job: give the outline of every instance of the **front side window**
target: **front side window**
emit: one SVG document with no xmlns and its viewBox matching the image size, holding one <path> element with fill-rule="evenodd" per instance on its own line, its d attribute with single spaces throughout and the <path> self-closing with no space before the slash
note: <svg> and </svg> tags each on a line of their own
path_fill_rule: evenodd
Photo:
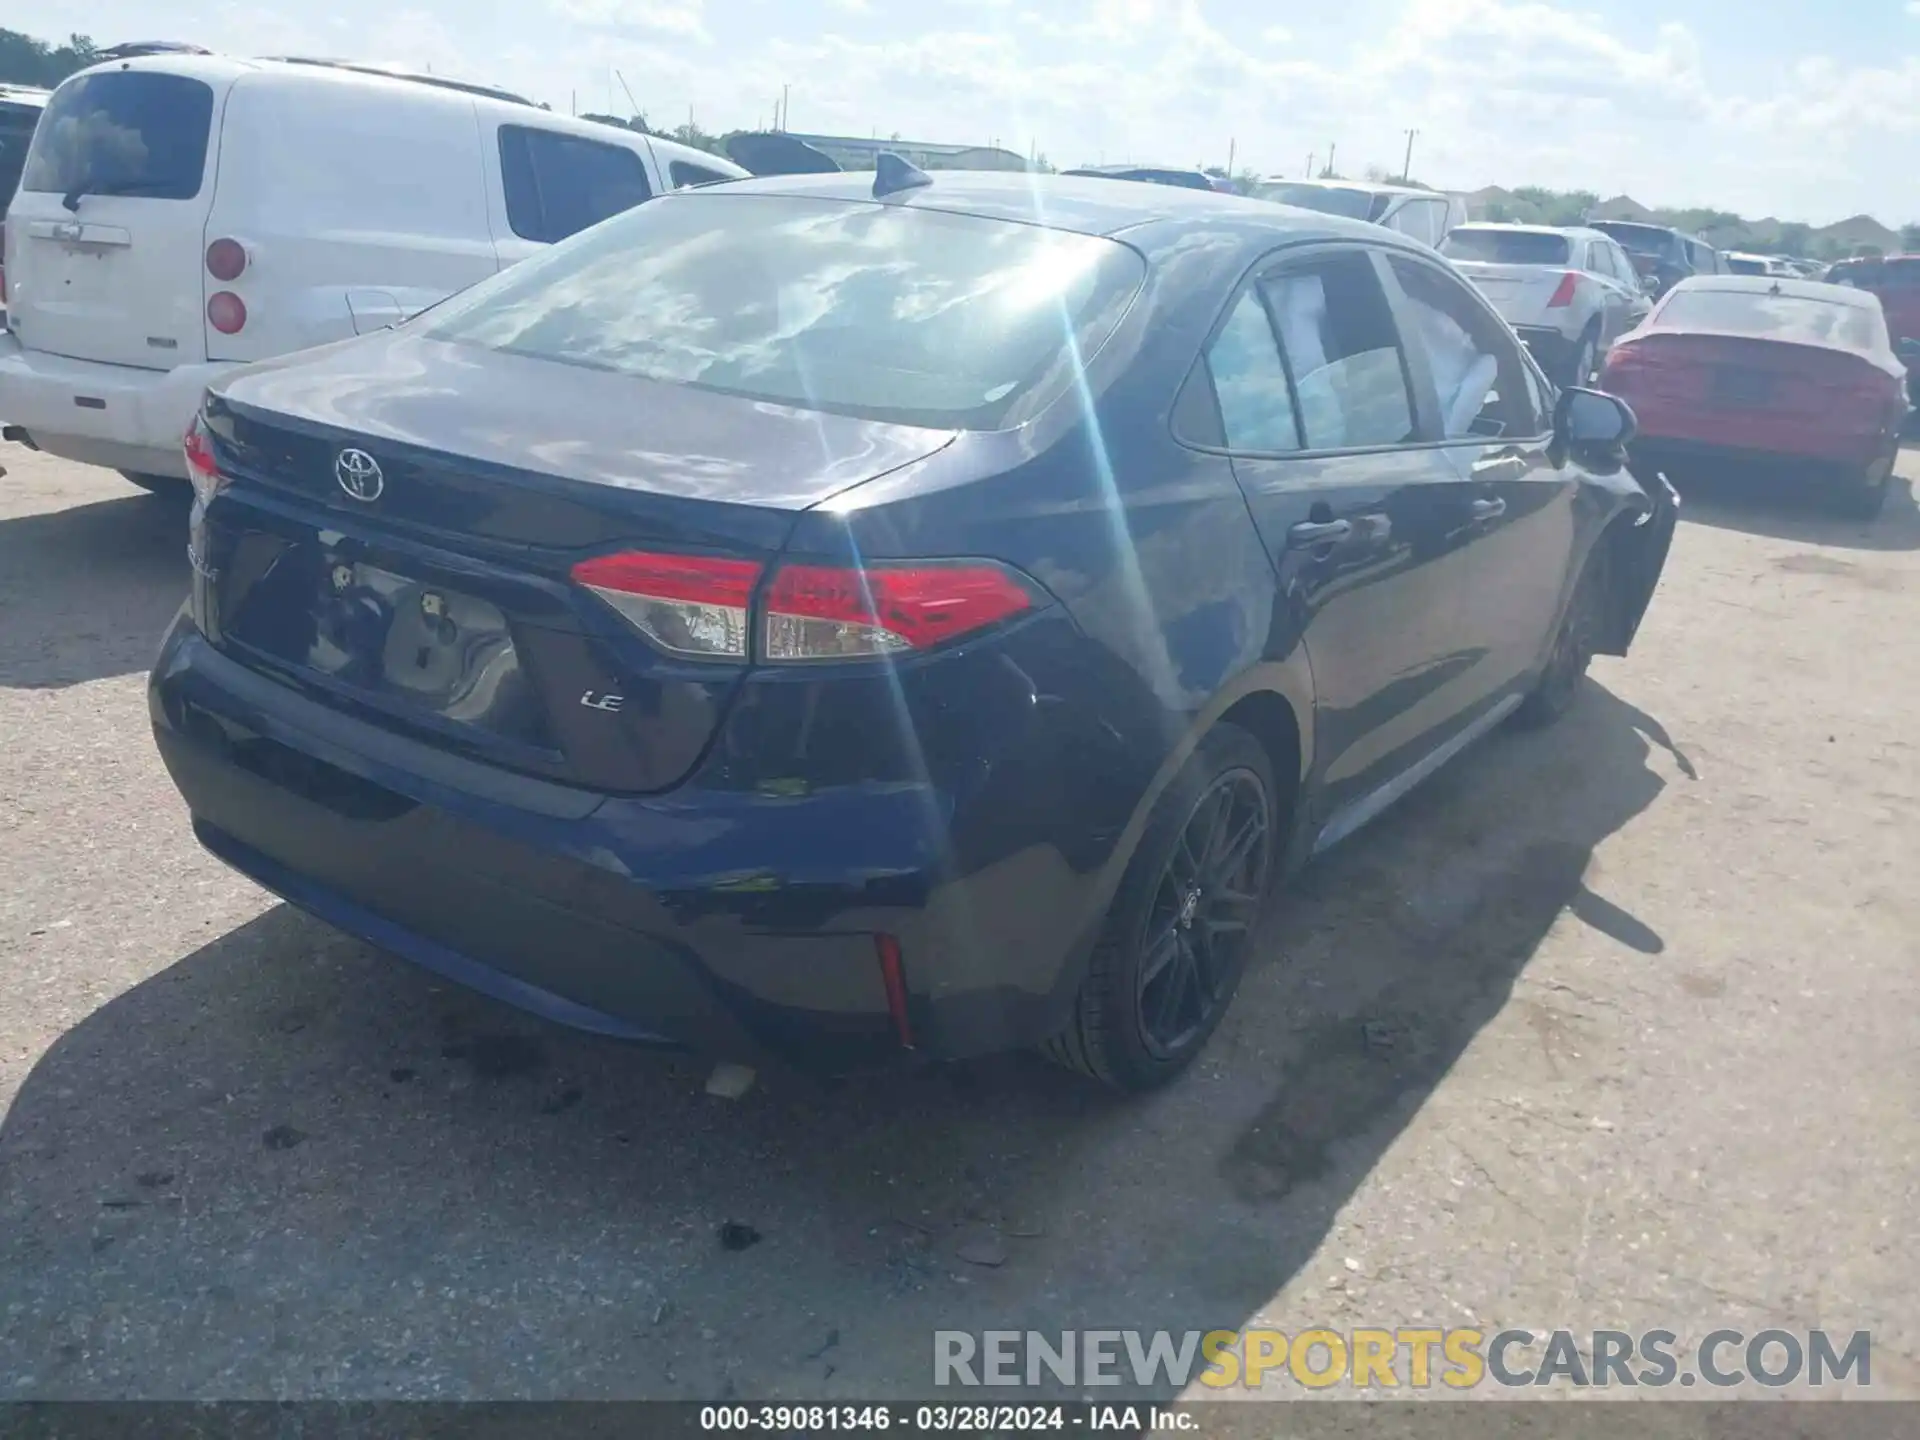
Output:
<svg viewBox="0 0 1920 1440">
<path fill-rule="evenodd" d="M 651 193 L 643 163 L 634 150 L 533 127 L 507 125 L 500 128 L 499 144 L 506 213 L 510 228 L 522 239 L 552 243 L 566 238 L 648 199 Z"/>
<path fill-rule="evenodd" d="M 1139 253 L 1111 239 L 1009 221 L 896 205 L 746 193 L 718 187 L 666 195 L 515 266 L 421 316 L 416 333 L 434 339 L 809 409 L 940 428 L 997 429 L 1020 423 L 1062 392 L 1114 329 L 1146 276 Z"/>
<path fill-rule="evenodd" d="M 1276 324 L 1294 386 L 1296 409 L 1305 447 L 1316 450 L 1408 444 L 1416 438 L 1414 414 L 1392 313 L 1368 254 L 1354 252 L 1290 267 L 1262 281 L 1261 288 Z"/>
<path fill-rule="evenodd" d="M 1257 293 L 1252 290 L 1243 293 L 1207 353 L 1207 366 L 1215 388 L 1226 447 L 1242 451 L 1267 453 L 1297 451 L 1301 442 L 1291 391 L 1270 321 Z"/>
<path fill-rule="evenodd" d="M 214 93 L 200 80 L 153 71 L 127 70 L 82 75 L 60 85 L 42 114 L 26 157 L 20 188 L 35 193 L 117 195 L 172 200 L 190 200 L 200 193 L 211 128 Z"/>
<path fill-rule="evenodd" d="M 1535 436 L 1543 427 L 1531 397 L 1518 346 L 1463 286 L 1439 269 L 1395 255 L 1389 260 L 1408 300 L 1417 340 L 1427 357 L 1438 396 L 1444 435 L 1449 439 Z"/>
</svg>

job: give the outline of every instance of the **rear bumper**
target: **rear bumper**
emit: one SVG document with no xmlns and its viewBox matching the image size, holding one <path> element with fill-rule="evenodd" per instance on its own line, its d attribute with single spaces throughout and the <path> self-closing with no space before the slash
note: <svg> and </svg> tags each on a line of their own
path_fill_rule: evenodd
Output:
<svg viewBox="0 0 1920 1440">
<path fill-rule="evenodd" d="M 1713 467 L 1772 474 L 1805 474 L 1827 470 L 1836 474 L 1858 471 L 1886 457 L 1892 443 L 1882 439 L 1871 447 L 1851 445 L 1816 452 L 1755 447 L 1734 442 L 1642 434 L 1631 447 L 1634 468 L 1652 471 L 1681 466 Z"/>
<path fill-rule="evenodd" d="M 17 335 L 0 331 L 0 420 L 25 428 L 37 446 L 48 453 L 82 463 L 185 479 L 181 440 L 209 382 L 236 366 L 223 362 L 191 364 L 164 371 L 78 360 L 24 348 Z"/>
<path fill-rule="evenodd" d="M 183 614 L 166 643 L 149 684 L 156 742 L 206 848 L 262 885 L 341 929 L 480 991 L 572 1027 L 747 1060 L 770 1054 L 801 1064 L 864 1069 L 908 1053 L 881 971 L 876 935 L 896 936 L 904 960 L 906 1037 L 920 1056 L 953 1057 L 1019 1047 L 1050 1033 L 1071 994 L 1067 950 L 1049 940 L 1043 911 L 1074 884 L 1027 855 L 1004 876 L 974 874 L 945 881 L 939 847 L 915 839 L 938 831 L 945 802 L 923 791 L 855 788 L 795 797 L 679 790 L 670 797 L 606 797 L 481 766 L 324 706 L 219 654 Z M 1027 898 L 1031 945 L 1009 948 L 1004 927 L 1019 912 L 1005 886 Z"/>
</svg>

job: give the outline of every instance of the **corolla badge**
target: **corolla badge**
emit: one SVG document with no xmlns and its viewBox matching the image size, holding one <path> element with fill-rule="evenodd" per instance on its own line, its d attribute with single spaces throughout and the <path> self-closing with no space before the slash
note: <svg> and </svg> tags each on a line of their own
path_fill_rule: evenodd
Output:
<svg viewBox="0 0 1920 1440">
<path fill-rule="evenodd" d="M 340 451 L 335 462 L 335 477 L 343 491 L 356 500 L 370 502 L 377 500 L 384 490 L 384 477 L 380 465 L 369 453 L 356 448 L 348 448 Z"/>
</svg>

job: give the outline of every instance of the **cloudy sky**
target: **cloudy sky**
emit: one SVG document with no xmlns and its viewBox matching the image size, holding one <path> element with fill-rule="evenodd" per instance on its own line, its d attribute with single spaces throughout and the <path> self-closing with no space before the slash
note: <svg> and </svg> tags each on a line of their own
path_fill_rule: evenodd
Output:
<svg viewBox="0 0 1920 1440">
<path fill-rule="evenodd" d="M 76 29 L 100 42 L 167 37 L 240 53 L 311 53 L 399 61 L 508 85 L 561 108 L 626 111 L 615 69 L 657 126 L 694 118 L 711 130 L 766 124 L 783 84 L 791 86 L 791 129 L 1035 147 L 1059 164 L 1136 159 L 1222 164 L 1293 176 L 1335 142 L 1342 171 L 1400 166 L 1407 127 L 1417 127 L 1414 173 L 1447 188 L 1529 184 L 1630 193 L 1645 203 L 1703 204 L 1823 223 L 1865 210 L 1893 224 L 1920 219 L 1920 0 L 1213 0 L 456 0 L 10 0 L 6 24 L 48 37 Z"/>
</svg>

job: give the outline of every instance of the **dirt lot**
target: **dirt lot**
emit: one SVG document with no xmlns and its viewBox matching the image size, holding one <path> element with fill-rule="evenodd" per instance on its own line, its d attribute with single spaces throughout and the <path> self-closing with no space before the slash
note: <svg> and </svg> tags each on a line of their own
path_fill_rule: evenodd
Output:
<svg viewBox="0 0 1920 1440">
<path fill-rule="evenodd" d="M 1825 519 L 1789 496 L 1694 495 L 1634 657 L 1601 663 L 1575 715 L 1550 733 L 1496 736 L 1317 868 L 1275 922 L 1223 1033 L 1189 1079 L 1149 1101 L 1120 1104 L 1026 1057 L 875 1084 L 768 1077 L 740 1103 L 708 1098 L 693 1064 L 561 1032 L 436 982 L 283 907 L 197 850 L 147 734 L 143 675 L 184 588 L 183 511 L 113 477 L 6 448 L 0 491 L 0 1396 L 880 1396 L 928 1390 L 934 1329 L 1451 1324 L 1548 1328 L 1871 1328 L 1876 1392 L 1920 1395 L 1920 1249 L 1910 1239 L 1920 1174 L 1920 736 L 1920 515 L 1904 483 L 1875 527 Z M 715 1238 L 729 1220 L 762 1237 L 737 1252 Z"/>
</svg>

